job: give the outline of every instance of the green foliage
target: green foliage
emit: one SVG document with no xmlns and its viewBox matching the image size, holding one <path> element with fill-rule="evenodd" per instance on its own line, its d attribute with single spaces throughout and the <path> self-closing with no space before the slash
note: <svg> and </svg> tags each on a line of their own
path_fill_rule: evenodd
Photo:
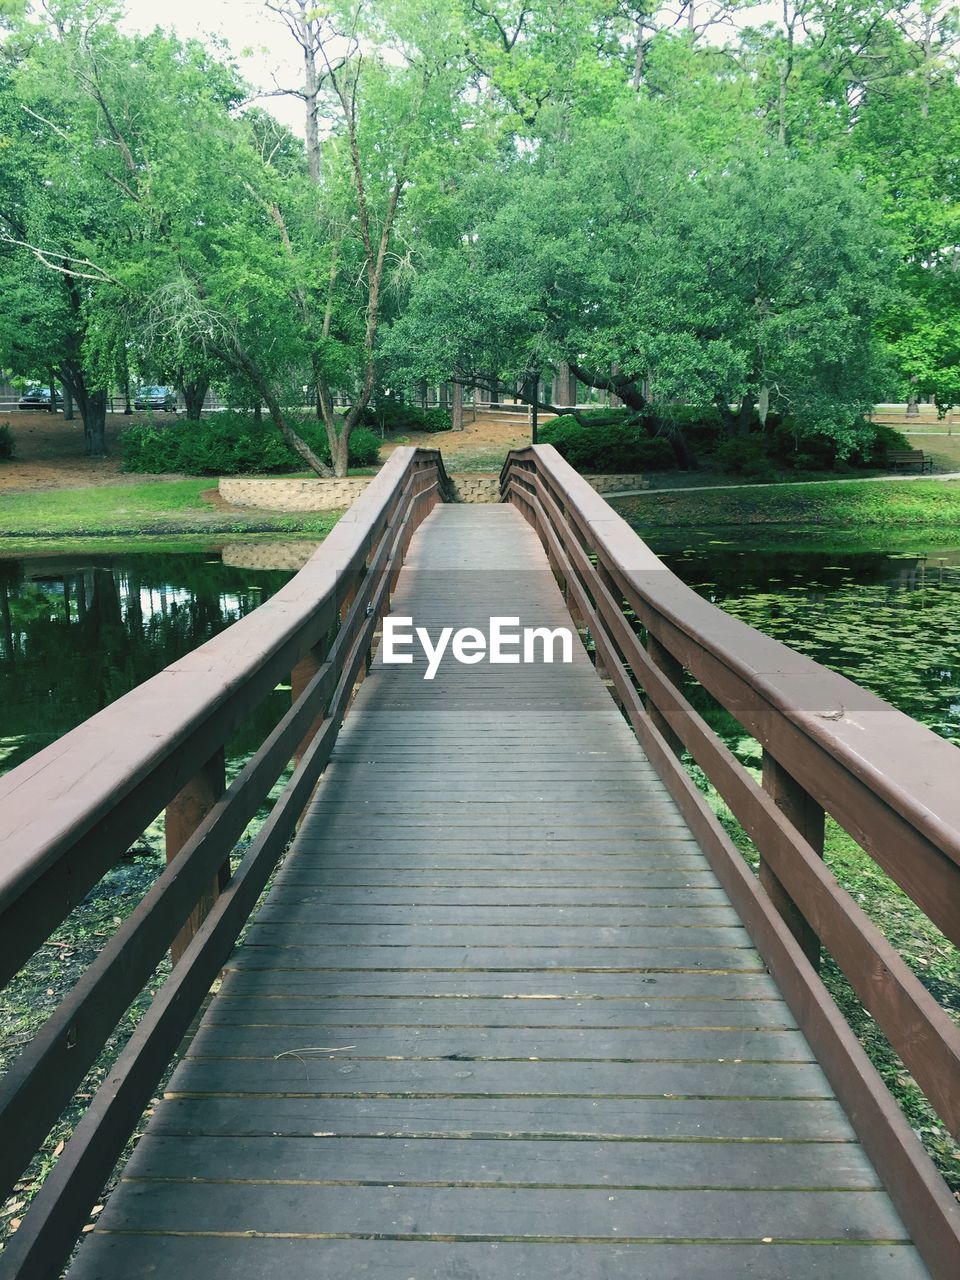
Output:
<svg viewBox="0 0 960 1280">
<path fill-rule="evenodd" d="M 722 442 L 715 451 L 714 460 L 721 469 L 735 475 L 768 480 L 774 473 L 768 454 L 767 443 L 763 436 L 752 434 L 746 434 L 733 437 Z"/>
<path fill-rule="evenodd" d="M 10 460 L 14 457 L 15 451 L 15 443 L 12 431 L 8 425 L 0 424 L 0 461 Z"/>
<path fill-rule="evenodd" d="M 913 447 L 911 443 L 905 435 L 888 424 L 876 423 L 873 427 L 874 436 L 867 459 L 869 465 L 884 465 L 888 463 L 890 454 L 894 452 L 907 450 Z"/>
<path fill-rule="evenodd" d="M 359 420 L 368 427 L 375 427 L 381 431 L 405 431 L 435 433 L 450 430 L 452 423 L 450 412 L 439 407 L 425 408 L 407 403 L 401 403 L 392 398 L 386 397 L 365 408 Z"/>
<path fill-rule="evenodd" d="M 582 473 L 603 474 L 626 474 L 673 466 L 674 456 L 668 441 L 662 437 L 651 437 L 645 434 L 642 424 L 628 420 L 581 425 L 571 416 L 563 416 L 546 423 L 539 429 L 539 440 L 554 446 L 569 463 Z M 597 417 L 610 416 L 603 411 Z"/>
<path fill-rule="evenodd" d="M 881 424 L 863 423 L 854 446 L 842 457 L 836 436 L 827 431 L 811 431 L 791 419 L 781 421 L 770 419 L 764 432 L 755 421 L 751 433 L 729 437 L 712 448 L 711 461 L 722 470 L 731 474 L 761 480 L 775 480 L 779 468 L 804 472 L 882 468 L 888 465 L 890 452 L 912 448 L 906 437 L 892 427 Z"/>
<path fill-rule="evenodd" d="M 289 448 L 270 423 L 257 420 L 254 415 L 237 412 L 220 412 L 196 422 L 181 421 L 165 426 L 138 424 L 127 429 L 122 436 L 124 468 L 129 471 L 154 474 L 224 475 L 289 472 L 303 467 L 297 454 Z M 371 466 L 379 460 L 379 438 L 368 429 L 358 428 L 350 436 L 350 466 Z M 322 425 L 315 419 L 296 419 L 298 432 L 324 461 L 330 462 L 330 450 Z"/>
</svg>

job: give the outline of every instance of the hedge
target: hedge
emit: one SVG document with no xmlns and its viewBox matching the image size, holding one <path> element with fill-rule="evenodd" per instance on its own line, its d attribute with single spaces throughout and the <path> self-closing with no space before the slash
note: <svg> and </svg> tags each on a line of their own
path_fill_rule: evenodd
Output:
<svg viewBox="0 0 960 1280">
<path fill-rule="evenodd" d="M 611 422 L 601 420 L 610 415 L 597 413 L 598 422 L 581 425 L 570 415 L 561 416 L 542 425 L 538 433 L 540 441 L 553 445 L 569 463 L 582 473 L 595 474 L 625 474 L 675 466 L 673 450 L 666 438 L 649 436 L 641 423 L 624 418 Z"/>
<path fill-rule="evenodd" d="M 178 421 L 169 425 L 135 424 L 122 433 L 121 442 L 124 470 L 153 474 L 176 473 L 203 475 L 269 474 L 303 469 L 303 461 L 285 442 L 269 419 L 258 421 L 252 414 L 230 411 L 210 415 L 199 421 Z M 350 435 L 349 464 L 354 467 L 375 465 L 379 460 L 380 438 L 367 428 L 357 427 Z M 323 424 L 316 419 L 289 417 L 288 422 L 305 440 L 320 458 L 329 465 L 331 456 Z"/>
</svg>

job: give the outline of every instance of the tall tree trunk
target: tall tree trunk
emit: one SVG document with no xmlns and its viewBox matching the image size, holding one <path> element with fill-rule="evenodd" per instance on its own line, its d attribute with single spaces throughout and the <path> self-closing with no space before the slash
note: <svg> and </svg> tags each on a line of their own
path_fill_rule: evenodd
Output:
<svg viewBox="0 0 960 1280">
<path fill-rule="evenodd" d="M 737 423 L 737 419 L 724 395 L 718 393 L 714 398 L 714 404 L 720 416 L 725 433 L 729 438 L 736 434 Z"/>
<path fill-rule="evenodd" d="M 333 473 L 338 479 L 348 476 L 349 460 L 349 436 L 342 430 L 337 437 L 336 446 L 333 452 Z"/>
<path fill-rule="evenodd" d="M 642 86 L 646 53 L 644 41 L 644 37 L 646 26 L 646 15 L 642 15 L 637 21 L 637 27 L 636 42 L 632 82 L 633 89 L 638 92 Z"/>
<path fill-rule="evenodd" d="M 752 417 L 755 404 L 755 399 L 752 393 L 746 393 L 743 397 L 737 415 L 737 433 L 744 436 L 749 433 L 752 423 Z"/>
<path fill-rule="evenodd" d="M 74 399 L 69 387 L 64 383 L 63 392 L 63 413 L 65 421 L 74 421 Z"/>
<path fill-rule="evenodd" d="M 910 379 L 910 385 L 906 412 L 906 416 L 910 417 L 919 416 L 919 404 L 916 386 L 917 380 L 915 376 Z"/>
<path fill-rule="evenodd" d="M 86 412 L 81 408 L 90 457 L 104 457 L 107 453 L 105 435 L 105 420 L 108 396 L 106 390 L 98 390 L 88 394 Z"/>
<path fill-rule="evenodd" d="M 190 421 L 197 421 L 201 418 L 204 403 L 209 385 L 208 381 L 201 379 L 190 381 L 184 380 L 179 384 L 179 388 L 184 398 L 186 418 Z"/>
<path fill-rule="evenodd" d="M 108 398 L 106 389 L 98 390 L 89 389 L 82 368 L 73 361 L 64 361 L 60 369 L 61 379 L 65 387 L 69 389 L 82 419 L 85 441 L 85 453 L 89 456 L 106 457 L 105 426 L 105 418 Z"/>
<path fill-rule="evenodd" d="M 50 413 L 56 415 L 56 404 L 57 394 L 55 374 L 51 370 L 49 377 L 50 403 Z"/>
<path fill-rule="evenodd" d="M 454 380 L 452 384 L 452 396 L 451 429 L 458 432 L 462 431 L 464 427 L 463 408 L 463 384 L 458 380 Z"/>
</svg>

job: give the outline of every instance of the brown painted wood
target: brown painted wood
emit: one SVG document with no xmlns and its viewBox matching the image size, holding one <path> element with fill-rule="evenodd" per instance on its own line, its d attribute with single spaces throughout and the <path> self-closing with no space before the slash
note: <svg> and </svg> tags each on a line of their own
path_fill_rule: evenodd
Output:
<svg viewBox="0 0 960 1280">
<path fill-rule="evenodd" d="M 762 756 L 762 783 L 764 788 L 809 846 L 822 857 L 824 844 L 824 811 L 780 763 L 766 749 Z M 761 851 L 758 874 L 760 881 L 777 910 L 783 917 L 813 967 L 820 970 L 820 940 L 800 909 L 787 892 Z"/>
<path fill-rule="evenodd" d="M 328 607 L 336 598 L 337 582 L 361 567 L 385 528 L 391 504 L 412 470 L 419 500 L 434 501 L 446 481 L 437 452 L 402 449 L 395 452 L 302 572 L 260 608 L 113 704 L 0 780 L 0 846 L 9 852 L 0 868 L 0 981 L 6 981 L 248 715 L 321 637 L 329 625 Z"/>
<path fill-rule="evenodd" d="M 891 796 L 899 808 L 895 823 L 915 806 L 902 778 L 917 767 L 916 757 L 864 784 L 864 760 L 883 755 L 890 743 L 858 736 L 856 761 L 845 752 L 845 728 L 836 734 L 826 761 L 821 743 L 830 733 L 801 713 L 790 727 L 794 747 L 802 726 L 819 757 L 820 770 L 804 773 L 804 751 L 782 751 L 770 728 L 786 708 L 770 699 L 771 675 L 745 689 L 744 668 L 762 651 L 767 672 L 820 676 L 814 697 L 858 690 L 691 597 L 611 511 L 598 508 L 596 495 L 549 449 L 523 451 L 524 472 L 505 468 L 504 492 L 531 512 L 554 559 L 561 541 L 587 582 L 592 568 L 582 555 L 583 536 L 619 587 L 616 600 L 592 574 L 591 592 L 605 618 L 593 614 L 590 624 L 606 667 L 611 668 L 634 727 L 699 838 L 815 1045 L 908 1223 L 925 1234 L 923 1252 L 936 1275 L 950 1275 L 960 1264 L 960 1229 L 957 1208 L 830 1000 L 784 945 L 788 933 L 760 920 L 773 908 L 689 780 L 666 741 L 644 711 L 603 624 L 620 633 L 631 664 L 672 730 L 685 741 L 796 899 L 799 868 L 805 876 L 819 859 L 792 823 L 786 826 L 742 769 L 644 654 L 638 665 L 633 631 L 624 637 L 619 595 L 621 591 L 651 634 L 790 768 L 787 807 L 818 843 L 816 811 L 807 809 L 800 792 L 809 790 L 838 818 L 854 815 L 847 827 L 871 852 L 890 828 Z M 918 1028 L 914 1018 L 886 1019 L 900 1045 L 908 1046 L 941 1110 L 951 1117 L 957 1075 L 955 1030 L 894 955 L 900 991 L 934 1031 L 923 1047 L 910 1044 Z M 884 855 L 897 861 L 900 883 L 920 881 L 915 897 L 936 919 L 948 914 L 958 888 L 936 857 L 956 854 L 958 831 L 928 814 L 911 832 L 910 852 L 920 851 L 913 865 L 905 865 L 902 847 Z M 847 951 L 847 970 L 855 984 L 882 990 L 884 970 L 868 958 L 890 948 L 871 927 L 852 917 L 849 898 L 834 884 L 824 882 L 819 919 L 805 884 L 799 890 L 801 906 L 823 935 L 824 909 L 845 912 L 847 929 L 830 930 L 835 948 Z M 844 721 L 849 707 L 877 706 L 888 721 L 909 729 L 905 737 L 926 759 L 946 760 L 945 745 L 869 695 L 849 696 L 835 718 Z M 865 830 L 855 810 L 836 803 L 830 781 L 844 768 L 849 795 L 874 827 Z M 948 808 L 956 797 L 946 794 L 947 772 L 941 771 L 943 785 L 926 808 Z M 935 888 L 946 889 L 946 903 L 931 904 Z M 569 512 L 578 534 L 568 537 L 565 512 Z M 574 572 L 569 561 L 563 568 L 569 590 Z M 784 845 L 792 845 L 790 863 L 778 855 Z M 938 1061 L 932 1069 L 924 1061 L 925 1049 Z M 675 625 L 681 611 L 686 631 Z M 771 709 L 765 720 L 757 708 Z"/>
<path fill-rule="evenodd" d="M 175 860 L 221 797 L 225 789 L 225 770 L 224 751 L 222 745 L 167 806 L 165 814 L 165 852 L 168 865 Z M 221 865 L 212 881 L 201 891 L 186 923 L 171 943 L 171 959 L 173 964 L 177 963 L 230 876 L 230 862 L 228 857 Z"/>
<path fill-rule="evenodd" d="M 197 924 L 196 939 L 183 947 L 183 959 L 131 1039 L 113 1075 L 98 1092 L 12 1248 L 0 1258 L 0 1274 L 55 1274 L 132 1126 L 242 924 L 329 755 L 378 620 L 387 602 L 385 565 L 399 561 L 409 540 L 411 510 L 418 503 L 437 500 L 439 485 L 420 482 L 440 467 L 436 454 L 404 450 L 385 492 L 353 511 L 354 525 L 330 550 L 333 570 L 326 593 L 309 602 L 309 626 L 300 625 L 295 644 L 329 626 L 330 608 L 343 582 L 351 583 L 358 573 L 355 549 L 342 559 L 344 548 L 365 548 L 370 567 L 327 657 L 288 714 L 227 792 L 222 795 L 222 739 L 197 778 L 180 787 L 168 817 L 169 865 L 165 873 L 5 1079 L 0 1094 L 0 1124 L 9 1136 L 1 1145 L 3 1173 L 13 1176 L 46 1130 L 121 1013 L 157 962 L 157 954 L 206 890 L 207 881 L 292 754 L 308 723 L 334 694 L 321 731 L 238 872 Z M 292 650 L 290 644 L 267 652 L 249 685 L 272 688 Z M 158 766 L 144 778 L 145 794 L 162 794 L 171 766 L 160 749 Z M 45 884 L 46 870 L 30 881 L 35 866 L 26 860 L 19 905 Z M 226 732 L 230 725 L 214 700 L 203 732 Z M 50 868 L 68 880 L 73 867 L 65 857 Z M 144 809 L 139 796 L 125 822 Z M 311 586 L 295 580 L 294 598 Z M 63 901 L 52 906 L 44 921 L 53 920 Z M 207 689 L 218 685 L 207 671 Z M 183 769 L 183 752 L 172 764 Z M 387 503 L 394 489 L 401 501 Z M 82 875 L 96 870 L 83 862 Z"/>
</svg>

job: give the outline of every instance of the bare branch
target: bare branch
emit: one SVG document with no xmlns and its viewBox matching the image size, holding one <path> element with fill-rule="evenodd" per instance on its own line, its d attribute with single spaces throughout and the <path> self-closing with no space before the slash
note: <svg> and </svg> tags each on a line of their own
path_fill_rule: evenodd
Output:
<svg viewBox="0 0 960 1280">
<path fill-rule="evenodd" d="M 19 239 L 0 229 L 0 242 L 24 249 L 33 255 L 46 267 L 61 274 L 87 280 L 118 285 L 119 282 L 96 264 L 86 259 L 80 259 L 49 249 L 44 249 L 25 240 Z M 90 268 L 90 271 L 78 270 L 78 268 Z M 60 259 L 59 263 L 50 259 Z"/>
</svg>

